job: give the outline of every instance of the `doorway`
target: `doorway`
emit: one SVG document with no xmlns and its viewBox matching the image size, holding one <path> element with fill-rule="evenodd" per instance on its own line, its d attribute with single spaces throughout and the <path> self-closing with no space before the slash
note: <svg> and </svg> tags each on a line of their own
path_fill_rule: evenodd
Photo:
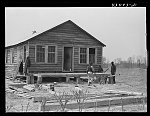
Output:
<svg viewBox="0 0 150 116">
<path fill-rule="evenodd" d="M 73 47 L 64 47 L 64 54 L 63 67 L 63 71 L 68 71 L 66 72 L 71 71 L 72 71 L 72 67 L 73 57 Z"/>
</svg>

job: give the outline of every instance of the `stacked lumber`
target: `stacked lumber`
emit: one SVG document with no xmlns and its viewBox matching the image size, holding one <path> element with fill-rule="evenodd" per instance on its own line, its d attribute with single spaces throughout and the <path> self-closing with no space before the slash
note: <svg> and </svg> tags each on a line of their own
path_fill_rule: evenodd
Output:
<svg viewBox="0 0 150 116">
<path fill-rule="evenodd" d="M 35 86 L 33 84 L 30 84 L 23 86 L 23 88 L 28 90 L 32 92 L 35 91 Z"/>
<path fill-rule="evenodd" d="M 122 94 L 135 95 L 143 95 L 143 93 L 135 92 L 122 91 L 116 90 L 107 90 L 106 94 L 107 93 L 117 93 Z"/>
</svg>

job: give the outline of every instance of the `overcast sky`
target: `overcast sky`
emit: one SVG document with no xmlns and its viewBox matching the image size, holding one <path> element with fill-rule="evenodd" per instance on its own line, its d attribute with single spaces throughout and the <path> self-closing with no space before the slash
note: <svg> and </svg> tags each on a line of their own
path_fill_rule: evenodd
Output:
<svg viewBox="0 0 150 116">
<path fill-rule="evenodd" d="M 142 55 L 140 56 L 145 56 L 146 52 L 146 8 L 128 7 L 116 7 L 99 7 L 95 8 L 91 7 L 82 8 L 76 7 L 42 7 L 22 7 L 24 8 L 18 7 L 5 7 L 5 46 L 13 45 L 28 39 L 32 35 L 32 31 L 36 30 L 37 34 L 45 31 L 66 21 L 71 20 L 83 29 L 89 33 L 102 42 L 107 46 L 103 50 L 103 55 L 111 61 L 117 58 L 127 59 L 128 57 L 133 55 L 137 56 Z"/>
</svg>

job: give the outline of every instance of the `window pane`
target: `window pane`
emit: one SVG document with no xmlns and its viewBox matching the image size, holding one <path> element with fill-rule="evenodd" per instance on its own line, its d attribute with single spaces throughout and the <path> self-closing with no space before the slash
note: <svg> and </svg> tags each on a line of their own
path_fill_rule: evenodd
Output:
<svg viewBox="0 0 150 116">
<path fill-rule="evenodd" d="M 12 52 L 12 63 L 16 63 L 15 58 L 15 53 L 16 49 L 13 49 Z"/>
<path fill-rule="evenodd" d="M 86 48 L 80 48 L 80 53 L 86 53 Z"/>
<path fill-rule="evenodd" d="M 87 50 L 87 48 L 80 48 L 80 63 L 86 63 L 87 55 L 86 56 Z"/>
<path fill-rule="evenodd" d="M 36 58 L 37 56 L 37 62 L 45 62 L 45 46 L 37 45 L 37 53 Z"/>
<path fill-rule="evenodd" d="M 86 54 L 80 54 L 80 63 L 86 63 Z"/>
<path fill-rule="evenodd" d="M 6 63 L 10 63 L 10 50 L 5 51 L 7 52 L 6 55 Z"/>
<path fill-rule="evenodd" d="M 48 46 L 48 52 L 55 52 L 55 46 Z"/>
<path fill-rule="evenodd" d="M 48 53 L 48 63 L 55 63 L 55 53 Z"/>
<path fill-rule="evenodd" d="M 55 63 L 55 46 L 48 46 L 48 63 Z"/>
</svg>

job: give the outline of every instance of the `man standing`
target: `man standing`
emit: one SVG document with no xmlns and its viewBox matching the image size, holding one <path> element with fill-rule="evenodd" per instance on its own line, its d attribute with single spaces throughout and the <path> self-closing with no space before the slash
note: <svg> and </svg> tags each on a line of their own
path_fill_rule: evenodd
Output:
<svg viewBox="0 0 150 116">
<path fill-rule="evenodd" d="M 22 59 L 19 67 L 19 71 L 20 75 L 23 75 L 23 61 Z"/>
<path fill-rule="evenodd" d="M 115 75 L 113 76 L 112 77 L 112 84 L 113 84 L 117 83 L 115 81 L 116 67 L 114 64 L 114 62 L 111 62 L 111 66 L 112 64 L 111 69 L 111 75 Z"/>
<path fill-rule="evenodd" d="M 26 75 L 30 72 L 28 70 L 30 66 L 31 65 L 29 56 L 26 58 L 24 71 L 25 75 Z"/>
</svg>

